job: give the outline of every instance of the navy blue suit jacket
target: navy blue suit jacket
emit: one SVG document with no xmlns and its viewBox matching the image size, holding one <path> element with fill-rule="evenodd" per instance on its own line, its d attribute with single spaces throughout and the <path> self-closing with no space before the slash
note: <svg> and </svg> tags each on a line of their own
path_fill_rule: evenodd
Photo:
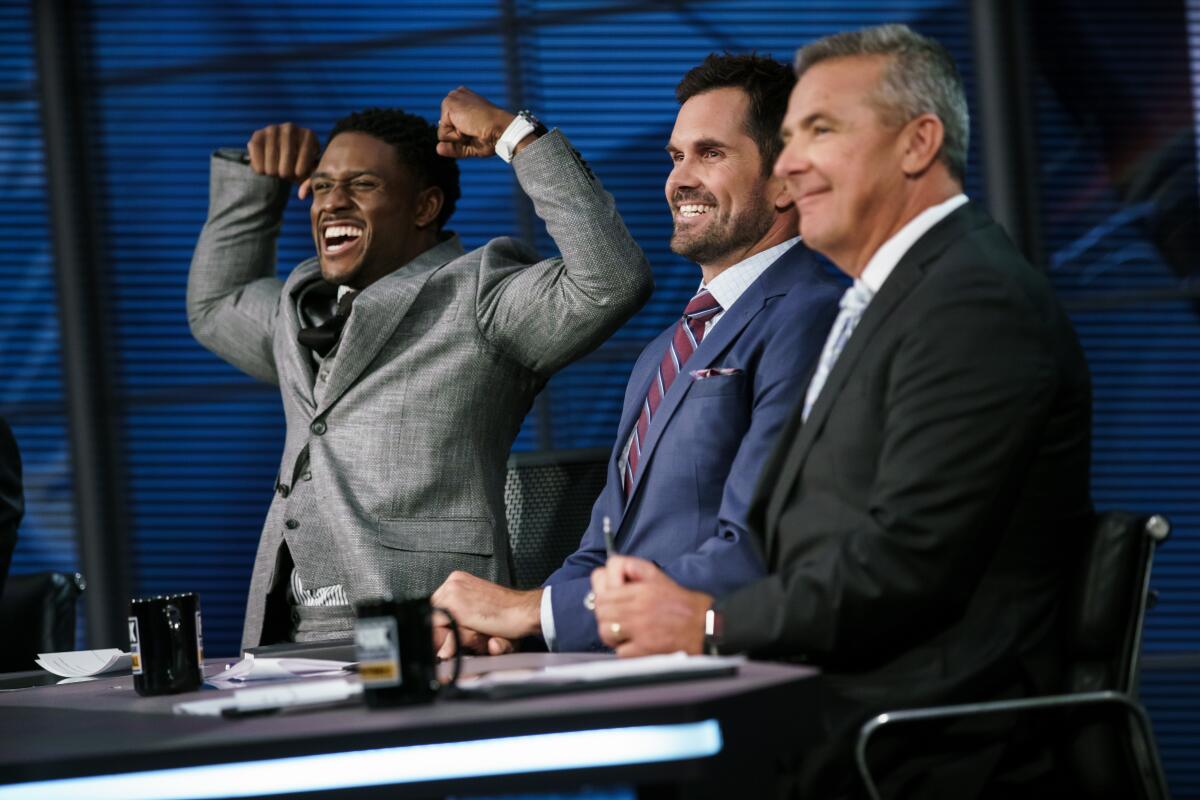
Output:
<svg viewBox="0 0 1200 800">
<path fill-rule="evenodd" d="M 729 308 L 682 369 L 657 410 L 642 448 L 641 465 L 628 505 L 617 464 L 675 327 L 667 328 L 639 356 L 626 389 L 623 413 L 609 462 L 607 484 L 595 504 L 580 546 L 546 582 L 552 589 L 556 650 L 571 651 L 602 649 L 593 614 L 582 606 L 592 570 L 606 561 L 601 520 L 609 516 L 618 552 L 654 561 L 682 586 L 716 595 L 724 594 L 765 574 L 758 546 L 747 534 L 747 514 L 761 466 L 792 409 L 800 402 L 812 367 L 823 346 L 845 284 L 801 243 L 776 260 Z M 695 380 L 690 372 L 719 367 L 734 372 Z"/>
</svg>

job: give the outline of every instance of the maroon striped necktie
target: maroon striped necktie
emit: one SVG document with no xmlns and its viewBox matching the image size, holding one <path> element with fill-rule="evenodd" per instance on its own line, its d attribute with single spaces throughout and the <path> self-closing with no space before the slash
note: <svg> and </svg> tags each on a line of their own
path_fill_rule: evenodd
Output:
<svg viewBox="0 0 1200 800">
<path fill-rule="evenodd" d="M 631 493 L 641 455 L 642 444 L 645 440 L 652 419 L 662 399 L 703 338 L 706 322 L 722 310 L 720 305 L 707 289 L 701 289 L 688 303 L 659 366 L 657 373 L 643 402 L 642 409 L 634 430 L 624 473 L 624 484 L 627 498 Z"/>
</svg>

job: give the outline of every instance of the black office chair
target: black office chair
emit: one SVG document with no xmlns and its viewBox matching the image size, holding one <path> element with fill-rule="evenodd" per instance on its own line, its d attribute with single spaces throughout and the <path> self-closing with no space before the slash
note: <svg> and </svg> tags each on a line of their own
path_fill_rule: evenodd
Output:
<svg viewBox="0 0 1200 800">
<path fill-rule="evenodd" d="M 0 672 L 8 672 L 38 669 L 34 659 L 39 652 L 61 652 L 75 649 L 76 603 L 86 587 L 86 582 L 81 573 L 40 572 L 9 576 L 0 605 Z"/>
<path fill-rule="evenodd" d="M 1022 699 L 898 710 L 874 716 L 861 727 L 855 753 L 859 773 L 871 799 L 881 798 L 875 777 L 870 772 L 867 756 L 871 738 L 881 731 L 929 721 L 1018 712 L 1051 713 L 1057 755 L 1073 782 L 1071 798 L 1167 800 L 1169 795 L 1147 713 L 1136 697 L 1144 614 L 1154 599 L 1149 583 L 1155 548 L 1168 537 L 1171 528 L 1165 517 L 1137 515 L 1122 511 L 1098 514 L 1068 597 L 1067 669 L 1062 694 Z"/>
<path fill-rule="evenodd" d="M 605 447 L 573 450 L 514 453 L 509 457 L 505 490 L 505 503 L 514 587 L 522 589 L 537 588 L 577 547 L 589 521 L 591 509 L 605 482 L 609 451 Z"/>
</svg>

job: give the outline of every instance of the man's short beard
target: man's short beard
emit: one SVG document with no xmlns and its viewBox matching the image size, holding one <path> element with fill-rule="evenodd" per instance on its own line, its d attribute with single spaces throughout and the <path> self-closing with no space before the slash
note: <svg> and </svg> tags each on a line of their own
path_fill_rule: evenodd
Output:
<svg viewBox="0 0 1200 800">
<path fill-rule="evenodd" d="M 763 239 L 774 223 L 775 215 L 773 204 L 764 197 L 760 206 L 748 208 L 723 224 L 709 225 L 707 229 L 694 238 L 681 239 L 678 227 L 669 242 L 672 251 L 700 265 L 705 265 L 723 261 L 735 255 L 743 253 L 756 243 Z M 714 210 L 707 213 L 718 213 Z"/>
</svg>

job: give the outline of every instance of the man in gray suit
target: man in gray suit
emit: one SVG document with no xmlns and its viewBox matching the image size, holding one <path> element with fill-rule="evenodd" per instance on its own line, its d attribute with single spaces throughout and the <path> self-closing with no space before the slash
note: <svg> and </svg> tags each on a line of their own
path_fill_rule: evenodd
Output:
<svg viewBox="0 0 1200 800">
<path fill-rule="evenodd" d="M 212 159 L 210 212 L 193 257 L 188 290 L 188 318 L 196 340 L 245 372 L 280 386 L 287 420 L 286 444 L 253 570 L 242 647 L 284 640 L 310 641 L 350 636 L 353 604 L 368 598 L 427 596 L 456 568 L 499 582 L 508 582 L 503 486 L 506 455 L 534 398 L 553 372 L 590 351 L 639 309 L 652 289 L 649 267 L 600 184 L 560 132 L 547 132 L 527 111 L 515 116 L 462 87 L 445 98 L 438 128 L 403 112 L 371 109 L 340 120 L 319 160 L 313 132 L 289 124 L 260 129 L 249 142 L 249 153 L 219 150 Z M 508 159 L 562 255 L 541 261 L 527 246 L 501 237 L 467 254 L 455 234 L 443 230 L 458 194 L 456 157 L 496 155 Z M 276 277 L 274 247 L 290 181 L 300 181 L 300 198 L 312 191 L 312 229 L 318 255 L 298 265 L 285 282 Z"/>
</svg>

